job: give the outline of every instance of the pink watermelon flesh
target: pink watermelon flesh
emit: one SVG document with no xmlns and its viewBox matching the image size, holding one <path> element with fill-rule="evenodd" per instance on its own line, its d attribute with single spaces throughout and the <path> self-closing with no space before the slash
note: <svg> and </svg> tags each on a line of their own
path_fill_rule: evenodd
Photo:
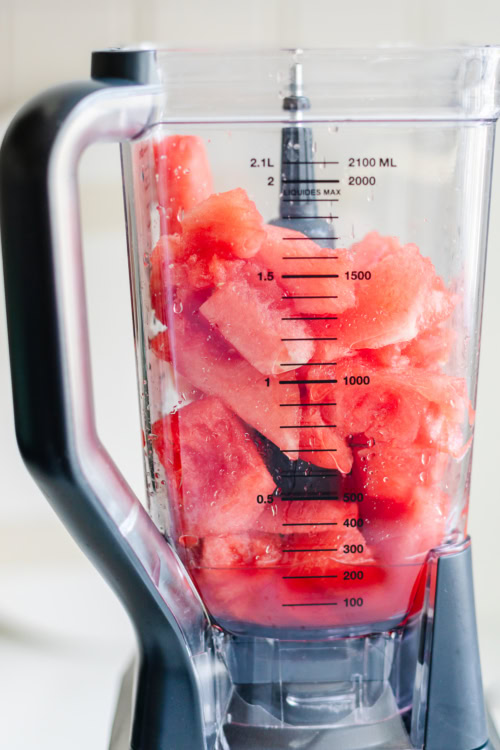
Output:
<svg viewBox="0 0 500 750">
<path fill-rule="evenodd" d="M 369 448 L 362 448 L 354 450 L 354 462 L 352 476 L 349 482 L 349 491 L 361 492 L 366 496 L 381 499 L 390 499 L 394 508 L 409 502 L 416 488 L 427 488 L 438 485 L 443 478 L 449 462 L 449 455 L 413 445 L 405 447 L 377 444 Z"/>
<path fill-rule="evenodd" d="M 279 536 L 272 534 L 244 533 L 236 534 L 226 533 L 226 528 L 224 525 L 224 533 L 216 536 L 207 536 L 203 541 L 203 549 L 200 566 L 212 568 L 255 567 L 274 566 L 280 563 L 283 555 Z"/>
<path fill-rule="evenodd" d="M 159 358 L 172 362 L 176 371 L 189 380 L 194 387 L 209 395 L 218 397 L 244 421 L 260 432 L 285 452 L 292 451 L 291 458 L 297 458 L 299 441 L 293 430 L 281 430 L 283 417 L 280 403 L 298 404 L 300 396 L 298 386 L 294 384 L 282 386 L 277 378 L 269 377 L 269 386 L 265 377 L 254 368 L 224 341 L 220 333 L 206 325 L 196 323 L 188 312 L 172 315 L 169 330 L 157 335 L 150 345 Z M 299 417 L 299 407 L 290 406 L 286 408 L 288 418 L 297 421 Z"/>
<path fill-rule="evenodd" d="M 261 511 L 256 497 L 262 493 L 265 497 L 274 491 L 275 485 L 253 443 L 245 425 L 217 398 L 206 398 L 192 403 L 173 413 L 167 415 L 152 425 L 152 443 L 160 461 L 165 468 L 171 498 L 175 498 L 179 536 L 190 535 L 197 537 L 218 533 L 222 529 L 228 532 L 243 531 L 255 521 Z"/>
<path fill-rule="evenodd" d="M 353 283 L 346 279 L 345 274 L 351 267 L 349 256 L 346 250 L 325 248 L 310 240 L 298 231 L 269 226 L 265 226 L 266 236 L 256 259 L 260 265 L 274 273 L 276 278 L 294 304 L 297 311 L 310 315 L 320 315 L 333 314 L 344 311 L 355 304 Z M 315 278 L 293 278 L 294 275 L 311 275 Z"/>
<path fill-rule="evenodd" d="M 363 533 L 377 557 L 387 564 L 393 565 L 424 562 L 430 550 L 442 544 L 445 538 L 446 520 L 449 512 L 450 500 L 449 496 L 437 487 L 417 487 L 406 503 L 397 503 L 393 498 L 367 499 L 363 509 L 364 522 Z"/>
<path fill-rule="evenodd" d="M 342 497 L 338 495 L 328 495 L 319 500 L 316 493 L 292 493 L 288 495 L 281 493 L 274 496 L 272 504 L 267 504 L 254 523 L 254 528 L 259 531 L 283 535 L 302 534 L 306 536 L 313 533 L 340 532 L 345 531 L 342 527 L 347 518 L 351 519 L 358 516 L 358 508 L 342 502 Z M 339 499 L 328 499 L 332 496 Z M 290 546 L 288 540 L 285 545 Z M 295 499 L 294 495 L 299 495 Z"/>
<path fill-rule="evenodd" d="M 183 239 L 188 250 L 208 257 L 215 253 L 242 258 L 250 258 L 258 252 L 266 236 L 263 226 L 263 220 L 256 207 L 243 189 L 239 188 L 223 193 L 214 194 L 188 212 L 181 221 Z"/>
<path fill-rule="evenodd" d="M 321 404 L 321 416 L 325 424 L 336 425 L 337 435 L 348 442 L 355 435 L 362 435 L 369 440 L 403 447 L 417 442 L 422 448 L 445 452 L 457 457 L 462 455 L 467 442 L 463 430 L 467 415 L 467 404 L 465 396 L 465 383 L 462 379 L 420 369 L 407 367 L 397 368 L 374 366 L 372 360 L 359 356 L 341 360 L 334 366 L 313 366 L 304 368 L 305 379 L 312 381 L 327 381 L 307 384 L 307 394 L 308 402 Z"/>
<path fill-rule="evenodd" d="M 154 157 L 157 176 L 157 189 L 162 227 L 162 233 L 172 233 L 179 232 L 181 228 L 181 223 L 184 213 L 202 201 L 208 198 L 213 189 L 211 172 L 203 140 L 195 136 L 189 135 L 171 135 L 153 143 Z"/>
<path fill-rule="evenodd" d="M 355 282 L 356 306 L 339 317 L 337 347 L 352 349 L 374 349 L 393 344 L 410 341 L 422 331 L 449 317 L 455 304 L 455 297 L 447 291 L 429 259 L 423 257 L 415 245 L 398 246 L 394 239 L 383 245 L 383 249 L 373 245 L 373 237 L 367 245 L 359 244 L 357 251 L 353 251 L 353 270 L 370 272 L 371 278 Z"/>
<path fill-rule="evenodd" d="M 306 322 L 291 319 L 289 305 L 275 299 L 268 291 L 272 282 L 252 282 L 247 276 L 231 280 L 217 289 L 201 307 L 200 311 L 208 321 L 219 330 L 226 339 L 252 365 L 263 374 L 272 375 L 291 370 L 309 361 L 314 351 L 314 342 L 310 341 L 311 333 Z M 257 279 L 257 268 L 254 275 Z"/>
</svg>

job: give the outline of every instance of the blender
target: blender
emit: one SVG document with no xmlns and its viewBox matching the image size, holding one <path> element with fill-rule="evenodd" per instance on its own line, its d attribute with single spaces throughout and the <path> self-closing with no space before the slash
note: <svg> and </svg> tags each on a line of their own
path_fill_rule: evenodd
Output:
<svg viewBox="0 0 500 750">
<path fill-rule="evenodd" d="M 6 135 L 0 156 L 1 226 L 17 440 L 26 465 L 69 530 L 120 597 L 138 633 L 138 659 L 123 683 L 112 739 L 113 750 L 241 750 L 306 748 L 310 750 L 477 750 L 489 747 L 479 663 L 467 519 L 494 132 L 500 110 L 498 46 L 430 49 L 228 51 L 219 50 L 115 49 L 93 53 L 91 81 L 56 88 L 31 101 L 17 116 Z M 147 496 L 144 506 L 134 495 L 97 436 L 93 409 L 76 175 L 79 156 L 90 143 L 104 140 L 120 142 Z"/>
</svg>

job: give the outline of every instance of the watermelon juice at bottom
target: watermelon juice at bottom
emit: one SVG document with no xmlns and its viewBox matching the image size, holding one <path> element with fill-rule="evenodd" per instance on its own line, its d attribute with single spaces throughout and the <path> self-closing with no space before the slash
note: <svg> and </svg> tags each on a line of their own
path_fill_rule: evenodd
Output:
<svg viewBox="0 0 500 750">
<path fill-rule="evenodd" d="M 458 468 L 468 453 L 473 416 L 464 379 L 450 374 L 449 364 L 455 338 L 452 319 L 461 295 L 447 286 L 418 246 L 372 232 L 352 246 L 328 251 L 299 232 L 268 226 L 243 188 L 208 194 L 209 180 L 203 170 L 203 188 L 189 192 L 189 180 L 174 192 L 176 219 L 160 224 L 165 229 L 150 257 L 150 289 L 152 314 L 157 323 L 150 337 L 151 366 L 175 383 L 181 398 L 152 422 L 148 443 L 164 485 L 168 509 L 168 533 L 215 622 L 234 632 L 325 629 L 366 629 L 396 625 L 421 607 L 428 554 L 448 538 L 459 521 L 450 510 Z M 191 154 L 200 142 L 182 144 L 180 136 L 155 150 Z M 336 261 L 337 272 L 315 281 L 315 263 Z M 168 197 L 168 183 L 161 194 L 164 205 Z M 173 179 L 168 170 L 160 178 Z"/>
</svg>

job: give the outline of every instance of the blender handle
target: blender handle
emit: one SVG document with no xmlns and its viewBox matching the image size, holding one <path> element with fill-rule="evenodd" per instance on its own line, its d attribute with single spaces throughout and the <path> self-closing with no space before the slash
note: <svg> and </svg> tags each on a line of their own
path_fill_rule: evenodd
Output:
<svg viewBox="0 0 500 750">
<path fill-rule="evenodd" d="M 98 438 L 94 418 L 76 173 L 78 160 L 85 147 L 94 141 L 118 141 L 133 138 L 145 130 L 156 108 L 157 86 L 134 86 L 135 81 L 117 80 L 72 84 L 55 88 L 29 102 L 9 126 L 0 153 L 0 217 L 11 368 L 17 438 L 21 454 L 32 476 L 72 534 L 121 599 L 135 627 L 139 643 L 140 661 L 131 744 L 134 750 L 206 748 L 199 679 L 191 657 L 208 649 L 205 640 L 207 618 L 200 600 L 181 563 L 145 511 Z"/>
</svg>

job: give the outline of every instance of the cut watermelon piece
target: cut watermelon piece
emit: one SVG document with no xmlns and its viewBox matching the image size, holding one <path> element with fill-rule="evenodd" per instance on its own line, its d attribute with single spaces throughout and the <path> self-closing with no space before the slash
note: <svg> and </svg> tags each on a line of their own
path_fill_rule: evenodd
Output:
<svg viewBox="0 0 500 750">
<path fill-rule="evenodd" d="M 311 334 L 306 322 L 292 319 L 287 305 L 281 301 L 281 292 L 272 281 L 258 283 L 257 267 L 254 274 L 255 280 L 250 282 L 250 274 L 233 279 L 216 290 L 201 307 L 200 311 L 210 323 L 216 327 L 222 334 L 257 370 L 266 375 L 292 370 L 306 363 L 311 359 L 314 349 L 314 343 L 310 340 Z M 278 299 L 271 293 L 278 289 Z"/>
<path fill-rule="evenodd" d="M 273 377 L 266 378 L 225 342 L 219 332 L 205 324 L 198 324 L 188 312 L 171 315 L 169 330 L 158 334 L 151 342 L 152 349 L 159 358 L 172 362 L 176 371 L 189 380 L 194 387 L 209 395 L 218 397 L 242 419 L 286 452 L 291 451 L 291 457 L 296 459 L 299 451 L 299 440 L 294 430 L 280 429 L 283 421 L 281 403 L 289 404 L 286 410 L 288 418 L 298 423 L 300 411 L 300 393 L 297 385 L 280 385 L 280 381 Z"/>
<path fill-rule="evenodd" d="M 273 629 L 290 625 L 290 613 L 282 607 L 279 599 L 281 578 L 278 571 L 272 568 L 262 567 L 258 568 L 234 567 L 230 568 L 192 568 L 190 572 L 205 604 L 212 616 L 226 631 L 248 635 L 248 624 L 257 625 L 261 628 Z"/>
<path fill-rule="evenodd" d="M 401 246 L 399 240 L 393 236 L 384 236 L 375 231 L 369 233 L 360 241 L 353 244 L 350 248 L 350 253 L 357 270 L 362 270 L 369 268 L 378 263 L 387 256 L 399 250 Z"/>
<path fill-rule="evenodd" d="M 449 453 L 459 458 L 463 453 L 467 438 L 464 433 L 467 411 L 464 380 L 439 373 L 408 367 L 378 367 L 368 363 L 366 357 L 358 356 L 341 360 L 334 366 L 311 366 L 299 371 L 306 381 L 306 401 L 321 404 L 321 415 L 326 425 L 335 425 L 338 437 L 349 442 L 354 435 L 363 435 L 369 440 L 399 446 L 408 446 L 416 441 L 419 446 Z"/>
<path fill-rule="evenodd" d="M 349 491 L 363 493 L 365 497 L 390 498 L 392 507 L 396 508 L 396 504 L 408 503 L 416 488 L 434 486 L 442 479 L 449 463 L 449 456 L 444 453 L 438 453 L 434 450 L 426 450 L 414 445 L 403 448 L 377 444 L 373 447 L 355 450 L 352 477 L 349 481 Z"/>
<path fill-rule="evenodd" d="M 161 236 L 150 257 L 150 285 L 151 303 L 157 318 L 166 326 L 168 319 L 168 310 L 177 301 L 177 307 L 182 307 L 187 300 L 191 308 L 196 309 L 208 296 L 212 287 L 223 284 L 243 270 L 244 262 L 215 255 L 207 258 L 196 253 L 186 254 L 186 249 L 181 235 Z"/>
<path fill-rule="evenodd" d="M 172 305 L 172 301 L 176 286 L 185 282 L 186 275 L 178 265 L 178 260 L 183 254 L 181 239 L 179 235 L 163 235 L 159 240 L 152 252 L 149 260 L 150 264 L 150 286 L 151 304 L 156 316 L 165 325 L 168 321 L 168 307 Z"/>
<path fill-rule="evenodd" d="M 263 227 L 263 220 L 256 207 L 243 189 L 239 188 L 226 192 L 213 194 L 186 214 L 182 222 L 182 232 L 186 248 L 191 252 L 196 252 L 209 257 L 215 253 L 231 257 L 250 258 L 258 252 L 266 236 Z"/>
<path fill-rule="evenodd" d="M 344 474 L 348 473 L 352 466 L 352 452 L 343 436 L 338 430 L 334 421 L 325 420 L 320 407 L 308 407 L 302 409 L 300 433 L 300 458 L 312 463 L 316 466 L 328 469 L 337 469 Z"/>
<path fill-rule="evenodd" d="M 419 367 L 429 369 L 442 367 L 447 363 L 456 339 L 456 333 L 443 323 L 434 326 L 421 333 L 404 347 L 401 352 L 403 356 L 407 357 L 410 363 L 414 367 Z"/>
<path fill-rule="evenodd" d="M 284 558 L 284 564 L 288 565 L 290 574 L 303 574 L 326 573 L 329 569 L 348 564 L 362 564 L 374 562 L 373 554 L 359 529 L 344 526 L 343 521 L 352 516 L 353 521 L 358 521 L 358 513 L 356 508 L 350 509 L 350 513 L 343 508 L 337 512 L 338 526 L 333 530 L 324 531 L 313 533 L 295 533 L 287 536 L 283 546 Z"/>
<path fill-rule="evenodd" d="M 228 534 L 205 537 L 203 541 L 203 549 L 200 563 L 202 567 L 211 568 L 258 567 L 275 566 L 279 564 L 283 555 L 279 536 L 271 534 L 240 533 L 242 534 Z"/>
<path fill-rule="evenodd" d="M 320 246 L 298 231 L 267 225 L 266 230 L 266 238 L 256 259 L 263 267 L 270 270 L 293 302 L 297 311 L 311 315 L 325 315 L 341 312 L 353 306 L 355 302 L 353 282 L 349 281 L 344 274 L 351 269 L 350 257 L 346 250 L 325 248 Z"/>
<path fill-rule="evenodd" d="M 450 497 L 435 486 L 429 487 L 417 487 L 407 502 L 401 503 L 391 498 L 367 498 L 363 505 L 363 534 L 379 559 L 391 565 L 424 562 L 430 551 L 441 544 L 445 539 L 446 522 L 450 505 Z"/>
<path fill-rule="evenodd" d="M 429 402 L 407 384 L 407 373 L 392 369 L 368 367 L 360 356 L 349 359 L 342 360 L 333 368 L 309 368 L 309 378 L 314 379 L 319 378 L 328 369 L 337 381 L 320 401 L 326 403 L 334 401 L 336 406 L 322 406 L 321 410 L 324 418 L 332 423 L 336 421 L 340 435 L 345 437 L 362 434 L 372 440 L 400 445 L 409 445 L 415 441 L 425 409 Z M 321 394 L 320 387 L 312 385 L 311 400 Z"/>
<path fill-rule="evenodd" d="M 261 508 L 257 502 L 257 495 L 266 496 L 274 491 L 275 485 L 243 424 L 218 398 L 206 398 L 192 403 L 154 423 L 152 427 L 152 443 L 160 461 L 165 468 L 170 496 L 173 500 L 179 536 L 188 535 L 201 538 L 208 534 L 215 534 L 223 528 L 226 533 L 242 531 L 248 528 L 260 514 Z"/>
<path fill-rule="evenodd" d="M 345 521 L 357 517 L 358 511 L 356 506 L 352 507 L 342 501 L 342 497 L 337 494 L 322 495 L 294 492 L 289 494 L 277 494 L 272 503 L 266 504 L 256 521 L 254 528 L 264 532 L 285 535 L 298 534 L 302 533 L 304 537 L 337 529 L 345 531 L 342 527 Z"/>
<path fill-rule="evenodd" d="M 181 224 L 184 214 L 195 206 L 209 197 L 213 190 L 211 171 L 204 144 L 201 138 L 190 135 L 171 135 L 153 143 L 155 166 L 157 178 L 157 193 L 161 214 L 162 234 L 181 232 Z"/>
<path fill-rule="evenodd" d="M 410 244 L 400 248 L 392 237 L 389 242 L 380 237 L 380 247 L 373 235 L 369 235 L 369 241 L 365 246 L 363 241 L 352 251 L 354 270 L 370 273 L 370 277 L 355 282 L 356 306 L 339 316 L 337 346 L 353 349 L 372 349 L 412 340 L 422 331 L 446 319 L 452 312 L 456 299 L 445 287 L 441 279 L 437 276 L 433 265 L 429 259 L 423 257 L 416 246 Z"/>
</svg>

